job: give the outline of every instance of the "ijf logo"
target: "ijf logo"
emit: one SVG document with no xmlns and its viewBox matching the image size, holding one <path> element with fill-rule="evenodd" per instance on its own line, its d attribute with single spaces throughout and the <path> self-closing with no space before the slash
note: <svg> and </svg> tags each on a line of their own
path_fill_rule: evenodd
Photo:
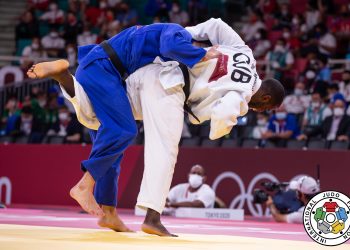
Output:
<svg viewBox="0 0 350 250">
<path fill-rule="evenodd" d="M 350 237 L 350 198 L 340 192 L 334 191 L 327 191 L 318 194 L 311 199 L 305 207 L 303 215 L 303 219 L 304 227 L 308 235 L 315 241 L 320 244 L 328 246 L 334 246 L 339 245 L 347 241 Z"/>
</svg>

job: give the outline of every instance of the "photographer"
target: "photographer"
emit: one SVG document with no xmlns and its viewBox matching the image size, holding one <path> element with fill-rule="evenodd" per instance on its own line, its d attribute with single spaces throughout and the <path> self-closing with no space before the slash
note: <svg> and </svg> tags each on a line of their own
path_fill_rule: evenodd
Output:
<svg viewBox="0 0 350 250">
<path fill-rule="evenodd" d="M 304 206 L 300 207 L 297 211 L 287 214 L 281 214 L 273 202 L 273 201 L 270 195 L 266 201 L 266 205 L 270 210 L 273 217 L 276 222 L 297 223 L 302 223 L 303 219 L 303 213 L 305 206 L 312 198 L 315 195 L 320 191 L 319 186 L 315 179 L 311 177 L 307 176 L 303 176 L 297 180 L 295 187 L 297 194 L 297 198 L 302 202 Z"/>
</svg>

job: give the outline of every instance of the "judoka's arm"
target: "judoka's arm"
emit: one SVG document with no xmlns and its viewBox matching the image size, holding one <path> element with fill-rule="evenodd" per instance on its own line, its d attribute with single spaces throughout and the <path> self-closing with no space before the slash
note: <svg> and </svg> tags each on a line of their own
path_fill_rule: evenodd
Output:
<svg viewBox="0 0 350 250">
<path fill-rule="evenodd" d="M 220 53 L 215 50 L 207 51 L 203 48 L 197 47 L 192 44 L 192 38 L 191 34 L 182 27 L 178 25 L 168 25 L 162 32 L 160 38 L 160 54 L 165 57 L 182 63 L 191 68 L 196 64 L 202 60 L 207 60 L 212 59 L 218 57 Z M 214 51 L 218 52 L 217 55 L 212 52 Z"/>
<path fill-rule="evenodd" d="M 233 126 L 237 125 L 237 119 L 240 115 L 242 110 L 248 110 L 248 106 L 247 103 L 239 93 L 235 91 L 230 91 L 223 97 L 218 100 L 212 109 L 211 118 L 211 122 L 210 126 L 211 126 L 209 138 L 213 140 L 217 139 L 227 134 L 229 134 Z"/>
<path fill-rule="evenodd" d="M 185 28 L 192 36 L 193 39 L 199 41 L 206 41 L 208 40 L 214 45 L 241 46 L 245 45 L 244 41 L 241 38 L 229 25 L 224 22 L 219 18 L 215 19 L 216 18 L 212 18 L 207 21 L 199 24 L 195 26 Z"/>
</svg>

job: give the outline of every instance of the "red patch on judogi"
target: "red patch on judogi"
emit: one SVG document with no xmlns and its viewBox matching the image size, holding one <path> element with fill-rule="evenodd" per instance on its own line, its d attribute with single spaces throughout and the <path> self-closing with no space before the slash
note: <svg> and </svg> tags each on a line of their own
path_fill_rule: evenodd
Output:
<svg viewBox="0 0 350 250">
<path fill-rule="evenodd" d="M 228 59 L 228 55 L 223 55 L 223 54 L 218 58 L 216 66 L 210 78 L 209 77 L 209 82 L 215 81 L 222 77 L 223 76 L 227 74 L 227 67 Z"/>
</svg>

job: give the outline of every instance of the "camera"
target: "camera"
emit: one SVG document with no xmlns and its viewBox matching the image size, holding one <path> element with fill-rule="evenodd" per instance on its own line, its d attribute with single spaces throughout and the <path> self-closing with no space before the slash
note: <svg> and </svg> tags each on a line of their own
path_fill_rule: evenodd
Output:
<svg viewBox="0 0 350 250">
<path fill-rule="evenodd" d="M 264 189 L 255 189 L 253 192 L 253 202 L 256 204 L 263 204 L 267 201 L 269 196 L 271 196 L 274 204 L 281 214 L 287 214 L 296 211 L 303 205 L 301 201 L 297 197 L 297 192 L 294 190 L 286 190 L 290 183 L 284 182 L 279 183 L 275 182 L 264 182 L 260 184 Z"/>
</svg>

